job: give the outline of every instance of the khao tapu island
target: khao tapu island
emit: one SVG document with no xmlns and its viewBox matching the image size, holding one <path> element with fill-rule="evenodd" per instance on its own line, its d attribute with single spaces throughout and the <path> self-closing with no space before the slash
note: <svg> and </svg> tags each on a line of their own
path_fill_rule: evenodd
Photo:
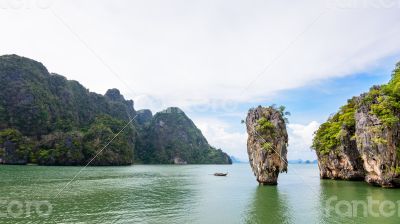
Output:
<svg viewBox="0 0 400 224">
<path fill-rule="evenodd" d="M 400 19 L 400 3 L 383 1 L 307 1 L 291 2 L 257 1 L 116 1 L 10 1 L 0 2 L 0 21 L 2 31 L 0 47 L 0 223 L 261 223 L 400 223 L 400 29 L 395 25 Z"/>
</svg>

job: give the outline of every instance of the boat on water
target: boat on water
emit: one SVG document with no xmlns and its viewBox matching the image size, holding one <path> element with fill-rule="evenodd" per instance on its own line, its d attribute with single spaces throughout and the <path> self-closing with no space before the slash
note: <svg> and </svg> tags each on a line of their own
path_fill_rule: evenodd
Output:
<svg viewBox="0 0 400 224">
<path fill-rule="evenodd" d="M 214 173 L 214 176 L 226 176 L 229 174 L 227 173 Z"/>
</svg>

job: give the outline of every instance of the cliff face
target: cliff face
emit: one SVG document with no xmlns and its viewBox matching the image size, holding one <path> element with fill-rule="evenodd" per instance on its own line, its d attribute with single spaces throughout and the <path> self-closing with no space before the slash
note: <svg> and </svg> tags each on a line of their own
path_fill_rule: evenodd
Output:
<svg viewBox="0 0 400 224">
<path fill-rule="evenodd" d="M 372 87 L 370 91 L 352 99 L 325 123 L 321 125 L 315 134 L 313 142 L 313 147 L 316 151 L 319 165 L 321 178 L 342 179 L 348 180 L 353 179 L 365 179 L 366 182 L 384 187 L 400 187 L 400 87 L 400 68 L 399 63 L 392 76 L 392 80 L 388 84 Z"/>
<path fill-rule="evenodd" d="M 33 60 L 15 55 L 0 56 L 0 163 L 11 164 L 18 164 L 35 163 L 43 165 L 84 165 L 115 136 L 126 124 L 130 120 L 135 117 L 135 121 L 114 139 L 107 147 L 91 164 L 96 165 L 126 165 L 131 164 L 135 161 L 141 163 L 171 163 L 170 159 L 180 162 L 182 158 L 191 163 L 231 163 L 226 158 L 226 154 L 209 146 L 202 134 L 186 116 L 176 116 L 170 115 L 162 119 L 162 115 L 153 116 L 150 110 L 135 111 L 133 100 L 125 100 L 118 89 L 110 89 L 103 95 L 91 92 L 78 82 L 69 80 L 60 75 L 49 73 L 41 63 Z M 157 127 L 164 121 L 166 127 Z"/>
<path fill-rule="evenodd" d="M 145 109 L 137 111 L 137 115 L 135 119 L 136 122 L 140 125 L 145 125 L 150 123 L 153 117 L 152 113 L 151 111 L 147 109 Z"/>
<path fill-rule="evenodd" d="M 28 138 L 24 137 L 19 131 L 11 129 L 4 129 L 0 134 L 0 164 L 2 163 L 19 165 L 23 165 L 28 162 L 29 148 L 31 148 L 31 143 Z"/>
<path fill-rule="evenodd" d="M 320 172 L 320 178 L 334 179 L 355 180 L 364 178 L 364 169 L 362 165 L 361 157 L 357 149 L 355 134 L 355 99 L 350 99 L 348 104 L 340 108 L 340 111 L 329 119 L 326 123 L 322 124 L 317 132 L 313 142 L 313 146 L 316 150 Z"/>
<path fill-rule="evenodd" d="M 63 76 L 56 74 L 50 74 L 42 64 L 33 60 L 13 55 L 0 56 L 0 117 L 1 127 L 12 127 L 18 129 L 23 135 L 30 136 L 38 136 L 48 134 L 57 130 L 61 130 L 65 132 L 86 127 L 92 123 L 98 115 L 105 114 L 120 120 L 126 120 L 135 115 L 133 105 L 133 101 L 125 100 L 118 90 L 114 89 L 107 91 L 105 96 L 91 92 L 79 83 L 75 81 L 68 80 Z"/>
<path fill-rule="evenodd" d="M 357 151 L 356 142 L 350 131 L 343 127 L 341 129 L 342 134 L 339 138 L 340 144 L 330 151 L 326 153 L 323 153 L 317 150 L 318 164 L 320 172 L 320 177 L 323 179 L 332 179 L 355 180 L 362 180 L 364 177 L 364 170 L 359 152 Z"/>
<path fill-rule="evenodd" d="M 161 160 L 161 163 L 174 164 L 232 164 L 230 157 L 225 153 L 218 149 L 216 149 L 209 145 L 207 141 L 200 131 L 191 120 L 187 117 L 183 111 L 178 108 L 174 107 L 155 114 L 148 125 L 144 129 L 144 135 L 142 139 L 141 146 L 137 151 L 138 155 L 143 155 L 143 163 L 157 163 Z"/>
<path fill-rule="evenodd" d="M 90 91 L 76 81 L 71 81 L 60 75 L 49 73 L 45 67 L 40 63 L 30 59 L 13 55 L 0 56 L 0 134 L 5 136 L 0 142 L 4 157 L 2 162 L 8 164 L 38 163 L 44 165 L 77 165 L 84 164 L 94 156 L 98 148 L 106 144 L 112 135 L 117 133 L 124 125 L 136 113 L 133 107 L 133 101 L 125 99 L 117 89 L 108 90 L 104 96 Z M 109 160 L 98 158 L 92 164 L 101 165 L 128 164 L 133 160 L 133 153 L 125 153 L 134 150 L 133 144 L 136 140 L 135 128 L 130 126 L 125 130 L 132 135 L 118 137 L 114 143 L 114 148 L 103 154 L 114 152 L 113 156 L 108 156 Z M 22 142 L 27 138 L 32 144 L 28 146 Z M 24 137 L 11 137 L 19 134 Z M 94 137 L 96 132 L 100 137 Z M 20 152 L 22 146 L 24 153 Z"/>
<path fill-rule="evenodd" d="M 287 154 L 288 138 L 285 121 L 283 117 L 283 112 L 271 107 L 265 108 L 260 106 L 256 108 L 249 110 L 246 120 L 247 134 L 248 132 L 247 148 L 250 164 L 259 184 L 276 185 L 279 173 L 283 172 L 287 172 Z"/>
<path fill-rule="evenodd" d="M 368 183 L 385 187 L 400 187 L 400 173 L 398 169 L 399 165 L 399 161 L 398 159 L 399 155 L 400 123 L 398 122 L 389 127 L 385 126 L 377 116 L 371 113 L 371 105 L 367 104 L 363 102 L 364 97 L 359 97 L 360 105 L 355 115 L 356 119 L 356 131 L 358 151 L 361 155 L 366 174 L 365 179 Z"/>
</svg>

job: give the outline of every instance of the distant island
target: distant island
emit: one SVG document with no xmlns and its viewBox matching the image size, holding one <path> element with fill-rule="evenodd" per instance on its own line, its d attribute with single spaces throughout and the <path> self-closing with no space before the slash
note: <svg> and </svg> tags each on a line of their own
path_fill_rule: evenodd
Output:
<svg viewBox="0 0 400 224">
<path fill-rule="evenodd" d="M 298 159 L 296 160 L 288 160 L 288 163 L 291 164 L 318 164 L 318 160 L 306 160 Z"/>
<path fill-rule="evenodd" d="M 92 161 L 91 165 L 166 164 L 232 164 L 231 158 L 221 150 L 210 146 L 200 131 L 181 109 L 172 107 L 153 115 L 150 110 L 143 110 L 135 111 L 133 100 L 125 100 L 117 89 L 110 89 L 103 95 L 91 92 L 77 81 L 68 80 L 64 77 L 54 73 L 50 74 L 42 64 L 33 60 L 15 55 L 0 56 L 0 163 L 8 164 L 71 165 L 84 165 L 107 145 L 106 149 Z M 133 122 L 124 129 L 116 138 L 115 136 L 134 118 Z"/>
<path fill-rule="evenodd" d="M 233 156 L 230 156 L 231 160 L 233 164 L 246 164 L 250 162 L 248 161 L 244 161 L 240 159 Z"/>
</svg>

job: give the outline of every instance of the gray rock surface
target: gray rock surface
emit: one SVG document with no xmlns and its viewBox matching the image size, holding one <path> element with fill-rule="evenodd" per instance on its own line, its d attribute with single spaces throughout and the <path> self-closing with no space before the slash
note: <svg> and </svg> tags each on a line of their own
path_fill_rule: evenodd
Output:
<svg viewBox="0 0 400 224">
<path fill-rule="evenodd" d="M 247 148 L 250 164 L 258 182 L 265 185 L 276 185 L 279 173 L 283 172 L 287 172 L 287 154 L 288 138 L 285 121 L 282 116 L 282 113 L 271 107 L 265 108 L 260 106 L 256 108 L 249 110 L 246 120 L 247 134 L 248 132 Z M 262 118 L 264 118 L 271 123 L 273 127 L 270 132 L 264 132 L 258 129 L 259 124 L 258 121 Z M 266 143 L 271 147 L 267 150 L 264 145 Z"/>
<path fill-rule="evenodd" d="M 320 177 L 323 179 L 332 179 L 355 180 L 363 180 L 365 173 L 360 155 L 358 151 L 355 139 L 351 139 L 351 130 L 348 130 L 344 127 L 342 127 L 342 133 L 343 133 L 340 137 L 340 145 L 336 148 L 327 154 L 322 154 L 317 151 L 318 163 L 319 168 L 320 172 Z"/>
<path fill-rule="evenodd" d="M 140 125 L 149 124 L 151 121 L 153 117 L 151 110 L 145 109 L 137 111 L 137 114 L 135 119 L 138 124 Z"/>
<path fill-rule="evenodd" d="M 398 122 L 390 126 L 383 124 L 379 117 L 374 114 L 372 110 L 372 105 L 377 105 L 377 99 L 370 97 L 367 101 L 368 93 L 354 98 L 355 102 L 354 123 L 350 128 L 343 125 L 338 135 L 340 139 L 340 144 L 330 149 L 329 153 L 323 153 L 320 149 L 316 148 L 321 178 L 326 179 L 359 180 L 364 180 L 371 184 L 386 187 L 400 187 L 399 155 L 400 143 L 400 123 Z M 376 90 L 380 87 L 374 87 Z"/>
<path fill-rule="evenodd" d="M 355 116 L 356 118 L 356 125 L 357 147 L 362 159 L 364 167 L 366 171 L 365 181 L 371 184 L 378 185 L 384 187 L 393 187 L 400 186 L 400 180 L 394 169 L 394 168 L 398 166 L 397 149 L 399 146 L 400 132 L 399 134 L 400 126 L 398 122 L 394 127 L 389 128 L 384 126 L 378 117 L 370 113 L 370 106 L 366 104 L 360 104 L 360 106 L 356 112 Z"/>
</svg>

